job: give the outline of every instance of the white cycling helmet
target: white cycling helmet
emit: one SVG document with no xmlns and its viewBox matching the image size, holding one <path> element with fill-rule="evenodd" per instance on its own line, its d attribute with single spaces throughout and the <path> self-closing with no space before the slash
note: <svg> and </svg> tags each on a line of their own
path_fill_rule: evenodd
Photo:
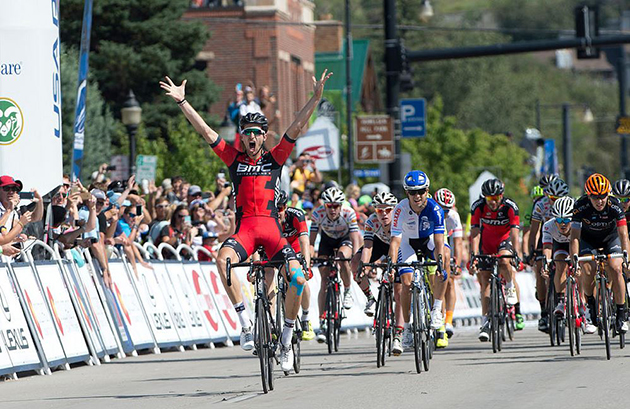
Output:
<svg viewBox="0 0 630 409">
<path fill-rule="evenodd" d="M 374 196 L 372 204 L 375 206 L 384 205 L 392 206 L 396 206 L 398 203 L 398 199 L 392 194 L 388 192 L 382 192 L 378 193 Z"/>
<path fill-rule="evenodd" d="M 629 197 L 630 195 L 630 181 L 626 179 L 621 179 L 617 181 L 616 181 L 614 185 L 613 184 L 612 192 L 615 196 L 620 197 Z"/>
<path fill-rule="evenodd" d="M 451 209 L 455 205 L 456 201 L 454 194 L 450 190 L 446 188 L 440 188 L 435 194 L 435 199 L 441 207 L 447 209 Z"/>
<path fill-rule="evenodd" d="M 327 189 L 323 192 L 321 197 L 324 203 L 342 203 L 346 200 L 345 195 L 340 189 L 333 187 Z"/>
<path fill-rule="evenodd" d="M 567 196 L 560 198 L 554 202 L 551 212 L 553 217 L 562 218 L 569 218 L 573 215 L 574 205 L 574 198 Z"/>
<path fill-rule="evenodd" d="M 551 196 L 562 197 L 569 195 L 569 188 L 567 184 L 561 179 L 557 178 L 552 180 L 546 188 L 544 188 L 545 193 Z"/>
</svg>

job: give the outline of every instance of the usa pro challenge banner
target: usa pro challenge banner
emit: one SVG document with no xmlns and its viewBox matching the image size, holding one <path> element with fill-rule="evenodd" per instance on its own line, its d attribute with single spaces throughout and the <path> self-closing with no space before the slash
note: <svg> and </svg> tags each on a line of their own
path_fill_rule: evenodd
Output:
<svg viewBox="0 0 630 409">
<path fill-rule="evenodd" d="M 25 190 L 36 186 L 43 194 L 58 185 L 61 180 L 62 168 L 61 110 L 59 19 L 59 0 L 0 1 L 0 175 L 5 174 L 13 175 L 24 183 Z M 25 166 L 25 162 L 38 165 Z"/>
</svg>

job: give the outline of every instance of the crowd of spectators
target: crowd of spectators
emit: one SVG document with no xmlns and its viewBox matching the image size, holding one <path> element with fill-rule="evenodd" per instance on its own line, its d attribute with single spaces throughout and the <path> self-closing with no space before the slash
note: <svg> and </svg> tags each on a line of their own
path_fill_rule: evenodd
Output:
<svg viewBox="0 0 630 409">
<path fill-rule="evenodd" d="M 92 177 L 93 181 L 87 187 L 79 181 L 73 183 L 68 176 L 64 176 L 61 184 L 43 197 L 34 189 L 31 194 L 21 195 L 23 184 L 11 176 L 3 176 L 0 180 L 0 247 L 4 256 L 17 257 L 36 238 L 62 251 L 89 248 L 92 257 L 98 261 L 106 284 L 110 284 L 108 261 L 115 249 L 120 253 L 124 253 L 135 272 L 139 263 L 150 268 L 135 244 L 151 243 L 157 247 L 162 243 L 168 243 L 174 248 L 185 245 L 193 249 L 203 247 L 197 254 L 201 261 L 215 260 L 220 244 L 233 234 L 236 228 L 232 187 L 224 172 L 216 174 L 214 190 L 205 190 L 180 176 L 165 179 L 158 185 L 152 182 L 137 183 L 133 175 L 127 180 L 110 180 L 107 176 L 107 167 L 105 163 Z M 333 181 L 324 182 L 322 176 L 307 153 L 302 153 L 288 169 L 290 179 L 289 206 L 303 210 L 308 221 L 314 209 L 322 204 L 320 195 L 326 188 L 339 185 Z M 375 210 L 371 205 L 371 195 L 361 195 L 359 187 L 353 184 L 346 187 L 348 201 L 357 213 L 359 222 L 364 221 Z M 172 253 L 164 250 L 162 256 L 166 259 L 175 257 Z M 184 246 L 183 257 L 192 257 Z"/>
<path fill-rule="evenodd" d="M 260 113 L 264 114 L 268 121 L 269 135 L 272 137 L 267 140 L 274 140 L 277 135 L 277 126 L 280 115 L 275 94 L 271 92 L 270 86 L 266 85 L 259 88 L 257 96 L 256 89 L 253 83 L 244 86 L 239 82 L 235 87 L 234 95 L 232 99 L 228 104 L 225 116 L 226 121 L 231 121 L 238 130 L 240 118 L 249 113 Z"/>
</svg>

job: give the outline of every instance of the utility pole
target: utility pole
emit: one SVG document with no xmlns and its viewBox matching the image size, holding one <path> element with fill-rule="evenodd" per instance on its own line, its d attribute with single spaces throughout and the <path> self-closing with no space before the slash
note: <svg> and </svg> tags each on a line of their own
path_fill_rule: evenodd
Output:
<svg viewBox="0 0 630 409">
<path fill-rule="evenodd" d="M 395 157 L 394 162 L 389 165 L 389 187 L 396 196 L 401 197 L 402 192 L 401 157 L 401 134 L 399 110 L 400 74 L 402 61 L 401 52 L 400 41 L 397 35 L 396 0 L 384 0 L 385 22 L 384 20 L 385 42 L 386 87 L 386 105 L 387 113 L 392 119 L 394 126 L 394 137 Z"/>
<path fill-rule="evenodd" d="M 562 114 L 563 136 L 563 147 L 564 169 L 564 179 L 567 184 L 571 189 L 572 185 L 573 177 L 572 150 L 570 115 L 570 104 L 566 103 L 562 103 Z"/>
<path fill-rule="evenodd" d="M 351 68 L 353 41 L 352 43 L 351 24 L 350 0 L 345 0 L 345 26 L 346 48 L 345 52 L 346 66 L 346 95 L 347 127 L 348 155 L 349 183 L 352 183 L 354 179 L 354 165 L 353 148 L 354 150 L 352 111 L 353 113 L 352 96 L 352 87 Z"/>
</svg>

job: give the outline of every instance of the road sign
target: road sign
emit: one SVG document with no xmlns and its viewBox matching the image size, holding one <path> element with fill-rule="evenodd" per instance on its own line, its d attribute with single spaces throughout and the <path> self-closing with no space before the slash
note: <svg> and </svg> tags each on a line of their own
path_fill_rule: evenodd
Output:
<svg viewBox="0 0 630 409">
<path fill-rule="evenodd" d="M 391 118 L 385 115 L 378 115 L 376 116 L 360 116 L 356 118 L 355 123 L 356 130 L 355 151 L 355 161 L 359 163 L 393 162 L 395 159 L 395 151 L 393 135 L 393 124 Z"/>
<path fill-rule="evenodd" d="M 402 137 L 426 137 L 426 100 L 423 98 L 418 98 L 416 99 L 402 99 L 400 102 L 400 116 Z"/>
<path fill-rule="evenodd" d="M 619 117 L 617 122 L 616 133 L 622 135 L 630 135 L 630 117 Z"/>
<path fill-rule="evenodd" d="M 376 177 L 380 177 L 381 171 L 380 173 L 380 169 L 376 168 L 374 169 L 355 169 L 354 172 L 354 176 L 358 178 Z"/>
<path fill-rule="evenodd" d="M 157 164 L 157 156 L 145 155 L 138 155 L 136 159 L 136 180 L 141 181 L 145 179 L 149 181 L 155 181 L 156 172 Z"/>
</svg>

